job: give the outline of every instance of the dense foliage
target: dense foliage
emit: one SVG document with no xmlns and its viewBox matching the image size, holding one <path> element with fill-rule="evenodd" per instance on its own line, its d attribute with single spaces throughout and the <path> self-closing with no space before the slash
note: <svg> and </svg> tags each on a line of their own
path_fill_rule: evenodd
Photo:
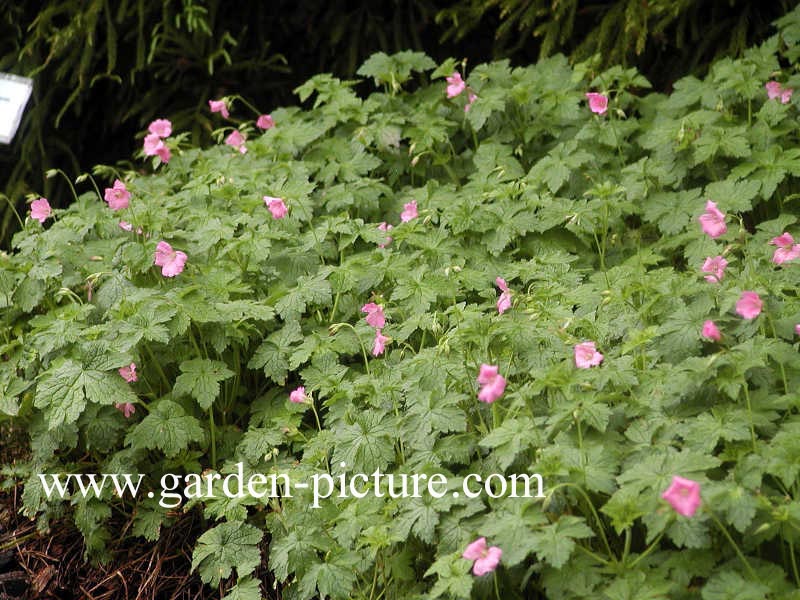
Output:
<svg viewBox="0 0 800 600">
<path fill-rule="evenodd" d="M 229 598 L 260 598 L 259 564 L 267 565 L 285 598 L 704 598 L 797 598 L 800 485 L 797 388 L 800 379 L 797 219 L 798 134 L 800 10 L 781 20 L 781 32 L 736 60 L 719 60 L 706 78 L 684 77 L 670 95 L 647 93 L 648 81 L 633 69 L 570 65 L 562 55 L 514 70 L 504 61 L 476 66 L 460 82 L 461 65 L 410 52 L 372 56 L 358 72 L 381 89 L 362 100 L 348 81 L 317 75 L 296 90 L 313 109 L 277 109 L 263 134 L 250 122 L 217 131 L 218 146 L 194 148 L 180 130 L 153 123 L 147 148 L 158 174 L 107 172 L 109 190 L 85 193 L 63 211 L 38 200 L 0 265 L 0 301 L 3 311 L 0 413 L 30 433 L 31 460 L 3 467 L 7 485 L 24 482 L 24 511 L 42 525 L 67 513 L 84 534 L 89 555 L 101 558 L 114 532 L 108 525 L 112 512 L 130 518 L 126 534 L 153 540 L 175 515 L 154 498 L 72 493 L 68 500 L 46 499 L 38 473 L 145 473 L 154 492 L 163 473 L 234 473 L 289 473 L 294 482 L 340 472 L 446 474 L 450 485 L 444 498 L 328 498 L 314 509 L 308 492 L 270 499 L 213 497 L 182 508 L 202 511 L 209 523 L 195 550 L 194 566 L 208 584 L 223 587 Z M 454 497 L 467 475 L 541 473 L 546 498 Z M 662 497 L 676 475 L 690 482 L 681 488 Z M 424 72 L 434 83 L 415 86 Z M 699 490 L 702 504 L 685 504 Z"/>
<path fill-rule="evenodd" d="M 579 60 L 600 52 L 604 68 L 618 63 L 636 66 L 659 87 L 668 87 L 676 78 L 706 66 L 717 54 L 738 55 L 750 42 L 763 40 L 771 20 L 785 13 L 794 2 L 755 3 L 714 0 L 645 3 L 635 0 L 549 2 L 525 0 L 454 2 L 450 0 L 395 0 L 377 3 L 372 1 L 238 2 L 234 10 L 218 0 L 186 0 L 166 2 L 85 0 L 34 1 L 0 0 L 0 70 L 35 78 L 34 95 L 14 145 L 0 148 L 0 192 L 19 208 L 26 194 L 39 191 L 63 208 L 70 200 L 69 188 L 59 179 L 43 179 L 44 172 L 57 166 L 74 175 L 98 163 L 115 163 L 131 156 L 135 133 L 157 116 L 167 116 L 198 145 L 208 146 L 212 129 L 204 99 L 234 92 L 266 110 L 291 101 L 291 90 L 317 72 L 330 72 L 345 79 L 353 76 L 358 65 L 375 51 L 423 50 L 438 60 L 451 56 L 467 57 L 470 65 L 505 56 L 522 65 L 561 50 Z M 0 198 L 0 246 L 7 248 L 16 224 L 6 198 Z"/>
</svg>

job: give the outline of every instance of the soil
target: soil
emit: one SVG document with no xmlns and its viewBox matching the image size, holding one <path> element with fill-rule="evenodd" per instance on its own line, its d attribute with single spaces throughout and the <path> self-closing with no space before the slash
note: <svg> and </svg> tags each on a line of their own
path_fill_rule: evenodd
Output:
<svg viewBox="0 0 800 600">
<path fill-rule="evenodd" d="M 20 513 L 22 488 L 19 484 L 8 491 L 0 491 L 0 600 L 200 600 L 221 599 L 235 582 L 235 578 L 217 590 L 204 585 L 197 574 L 191 572 L 192 550 L 197 539 L 209 525 L 204 525 L 200 512 L 177 513 L 175 523 L 162 531 L 161 538 L 155 543 L 123 533 L 131 526 L 126 515 L 107 525 L 120 536 L 111 542 L 109 548 L 111 560 L 104 564 L 94 564 L 85 559 L 83 537 L 68 518 L 51 524 L 46 532 L 37 531 L 36 523 Z M 14 431 L 6 424 L 0 424 L 0 465 L 8 465 L 24 459 L 27 442 L 18 431 Z M 271 582 L 267 575 L 268 571 L 263 565 L 256 573 L 262 575 L 262 592 L 270 588 Z"/>
</svg>

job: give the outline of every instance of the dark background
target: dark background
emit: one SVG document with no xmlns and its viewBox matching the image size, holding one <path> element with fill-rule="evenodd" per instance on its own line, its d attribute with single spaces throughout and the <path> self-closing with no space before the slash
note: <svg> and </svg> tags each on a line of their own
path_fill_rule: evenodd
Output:
<svg viewBox="0 0 800 600">
<path fill-rule="evenodd" d="M 264 112 L 298 101 L 291 91 L 314 74 L 325 72 L 350 79 L 363 61 L 376 51 L 422 50 L 438 62 L 448 57 L 465 58 L 471 66 L 497 58 L 509 58 L 516 66 L 560 51 L 579 61 L 598 53 L 602 65 L 622 64 L 636 67 L 660 90 L 668 92 L 673 81 L 689 73 L 702 74 L 718 56 L 733 56 L 775 32 L 770 23 L 796 6 L 797 0 L 754 2 L 738 0 L 465 0 L 311 0 L 307 1 L 133 0 L 0 0 L 0 70 L 35 78 L 34 92 L 13 144 L 0 147 L 0 245 L 7 248 L 18 225 L 8 205 L 13 202 L 24 215 L 26 194 L 45 195 L 54 206 L 65 206 L 73 197 L 64 177 L 45 178 L 46 170 L 58 167 L 73 179 L 98 164 L 112 165 L 128 160 L 141 145 L 140 136 L 152 118 L 169 117 L 177 131 L 190 131 L 193 144 L 210 144 L 210 133 L 219 120 L 208 112 L 207 99 L 238 93 Z M 245 120 L 255 118 L 238 102 L 231 118 Z"/>
</svg>

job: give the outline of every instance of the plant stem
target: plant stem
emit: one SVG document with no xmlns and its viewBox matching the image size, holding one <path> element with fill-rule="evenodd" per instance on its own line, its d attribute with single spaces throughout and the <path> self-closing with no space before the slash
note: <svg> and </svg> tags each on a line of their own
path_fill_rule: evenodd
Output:
<svg viewBox="0 0 800 600">
<path fill-rule="evenodd" d="M 757 452 L 756 443 L 756 438 L 754 428 L 754 423 L 752 415 L 752 410 L 750 397 L 749 393 L 748 384 L 746 380 L 744 380 L 743 384 L 747 410 L 749 419 L 750 430 L 752 447 L 753 447 L 753 452 Z"/>
<path fill-rule="evenodd" d="M 211 465 L 213 469 L 216 469 L 216 434 L 214 418 L 213 411 L 213 405 L 209 410 L 209 422 L 211 441 Z"/>
<path fill-rule="evenodd" d="M 590 509 L 597 524 L 600 535 L 609 556 L 614 563 L 618 562 L 614 556 L 604 530 L 603 525 L 595 508 L 588 496 L 582 488 L 576 484 L 568 482 L 564 482 L 551 489 L 547 497 L 544 501 L 543 506 L 547 504 L 550 497 L 560 488 L 573 488 L 583 497 Z"/>
<path fill-rule="evenodd" d="M 727 529 L 718 519 L 714 513 L 710 510 L 706 511 L 722 532 L 724 536 L 728 541 L 752 578 L 757 581 L 759 581 L 758 577 L 736 543 L 730 535 Z"/>
<path fill-rule="evenodd" d="M 19 214 L 15 206 L 8 197 L 4 194 L 0 194 L 0 198 L 1 197 L 6 200 L 7 203 L 16 217 L 21 229 L 24 229 L 24 223 Z"/>
</svg>

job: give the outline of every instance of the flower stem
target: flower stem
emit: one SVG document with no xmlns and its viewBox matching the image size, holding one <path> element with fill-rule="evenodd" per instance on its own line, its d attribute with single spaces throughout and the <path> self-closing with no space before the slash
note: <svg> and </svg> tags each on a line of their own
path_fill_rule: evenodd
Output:
<svg viewBox="0 0 800 600">
<path fill-rule="evenodd" d="M 745 567 L 747 571 L 754 580 L 759 581 L 759 579 L 744 555 L 729 533 L 726 527 L 723 525 L 712 511 L 707 509 L 707 512 L 722 532 L 724 536 L 732 546 L 735 552 Z"/>
<path fill-rule="evenodd" d="M 1 197 L 6 200 L 8 205 L 16 217 L 21 229 L 24 229 L 24 223 L 19 214 L 15 206 L 8 197 L 4 194 L 0 194 L 0 198 Z"/>
<path fill-rule="evenodd" d="M 545 506 L 554 493 L 560 488 L 573 488 L 583 497 L 590 509 L 597 524 L 600 535 L 609 556 L 614 563 L 618 562 L 611 550 L 610 545 L 606 536 L 602 522 L 593 504 L 588 496 L 582 488 L 576 484 L 569 482 L 564 482 L 552 488 L 544 501 L 543 506 Z"/>
<path fill-rule="evenodd" d="M 753 420 L 751 402 L 749 393 L 748 384 L 746 380 L 744 380 L 743 384 L 747 410 L 749 419 L 750 430 L 752 447 L 754 452 L 757 452 L 756 443 L 756 439 Z"/>
</svg>

